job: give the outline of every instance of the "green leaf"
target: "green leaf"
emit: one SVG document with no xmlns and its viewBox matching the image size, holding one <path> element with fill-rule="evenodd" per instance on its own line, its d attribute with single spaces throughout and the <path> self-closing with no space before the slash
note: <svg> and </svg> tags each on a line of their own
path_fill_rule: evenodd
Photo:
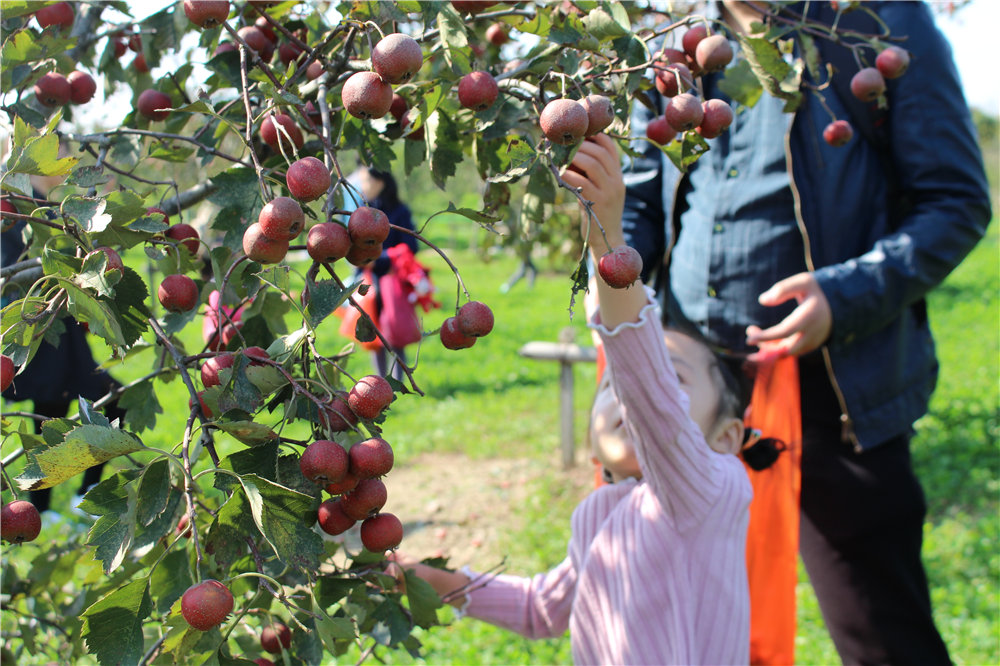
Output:
<svg viewBox="0 0 1000 666">
<path fill-rule="evenodd" d="M 349 288 L 342 288 L 333 280 L 310 282 L 306 285 L 309 293 L 309 300 L 306 310 L 310 324 L 314 329 L 329 315 L 346 302 L 353 290 Z"/>
<path fill-rule="evenodd" d="M 256 174 L 253 169 L 242 167 L 233 167 L 216 175 L 210 180 L 217 189 L 208 197 L 209 201 L 224 209 L 232 209 L 238 216 L 248 220 L 256 220 L 260 210 L 264 206 Z"/>
<path fill-rule="evenodd" d="M 739 35 L 742 50 L 755 76 L 766 91 L 773 96 L 786 100 L 784 112 L 794 111 L 802 101 L 802 94 L 800 89 L 802 70 L 801 62 L 797 63 L 794 67 L 786 62 L 776 45 L 761 37 L 751 37 L 744 35 Z"/>
<path fill-rule="evenodd" d="M 95 547 L 95 558 L 102 562 L 104 573 L 109 574 L 120 566 L 132 544 L 137 524 L 135 516 L 136 504 L 135 486 L 130 474 L 121 472 L 102 482 L 89 491 L 80 506 L 82 510 L 100 515 L 88 533 L 87 545 Z"/>
<path fill-rule="evenodd" d="M 448 114 L 437 111 L 427 119 L 427 134 L 429 138 L 429 146 L 431 150 L 431 174 L 434 181 L 440 188 L 444 189 L 446 179 L 456 174 L 457 165 L 463 161 L 462 146 L 459 138 L 457 125 Z"/>
<path fill-rule="evenodd" d="M 171 552 L 167 553 L 153 570 L 150 576 L 150 587 L 157 592 L 155 600 L 157 614 L 162 615 L 168 613 L 171 607 L 194 582 L 189 561 L 189 555 L 187 551 L 176 547 Z"/>
<path fill-rule="evenodd" d="M 731 99 L 746 107 L 753 107 L 761 97 L 763 90 L 760 82 L 754 74 L 748 61 L 741 59 L 732 66 L 726 69 L 718 84 L 719 89 Z"/>
<path fill-rule="evenodd" d="M 136 271 L 129 266 L 125 266 L 122 276 L 115 286 L 114 295 L 109 304 L 111 310 L 116 316 L 126 346 L 130 346 L 139 340 L 141 335 L 148 327 L 148 320 L 152 315 L 146 304 L 148 293 L 146 285 Z M 159 411 L 159 406 L 154 404 L 153 408 Z"/>
<path fill-rule="evenodd" d="M 344 578 L 326 575 L 319 578 L 314 589 L 317 602 L 322 608 L 327 609 L 340 602 L 344 599 L 354 590 L 360 586 L 364 586 L 365 582 L 358 578 Z M 353 628 L 351 635 L 353 637 Z M 350 637 L 345 635 L 344 638 Z"/>
<path fill-rule="evenodd" d="M 443 605 L 440 597 L 431 585 L 415 574 L 413 569 L 405 570 L 405 580 L 406 594 L 409 604 L 409 609 L 414 622 L 418 626 L 426 628 L 439 624 L 436 612 Z"/>
<path fill-rule="evenodd" d="M 27 125 L 17 116 L 15 122 L 15 128 L 21 126 L 21 132 L 15 132 L 15 141 L 8 162 L 8 173 L 23 173 L 32 175 L 53 176 L 64 176 L 69 174 L 72 169 L 77 163 L 79 159 L 70 157 L 62 158 L 58 157 L 59 143 L 57 136 L 52 133 L 35 136 L 29 134 L 25 136 Z M 16 141 L 18 134 L 23 138 L 23 142 Z"/>
<path fill-rule="evenodd" d="M 23 490 L 35 490 L 53 487 L 93 466 L 119 456 L 140 450 L 144 447 L 138 438 L 123 430 L 90 425 L 82 425 L 68 432 L 61 443 L 41 449 L 26 451 L 28 461 L 22 474 L 17 477 L 19 487 Z"/>
<path fill-rule="evenodd" d="M 469 58 L 469 44 L 466 32 L 466 26 L 464 21 L 450 5 L 443 3 L 437 15 L 437 22 L 445 60 L 451 69 L 457 74 L 463 74 L 471 70 L 471 64 Z"/>
<path fill-rule="evenodd" d="M 684 172 L 703 154 L 709 150 L 707 142 L 701 135 L 694 131 L 685 132 L 681 141 L 674 141 L 661 148 L 667 155 L 678 169 Z"/>
<path fill-rule="evenodd" d="M 488 181 L 497 183 L 510 182 L 518 179 L 530 170 L 537 158 L 537 154 L 533 147 L 523 137 L 512 135 L 507 138 L 506 146 L 502 151 L 498 151 L 500 155 L 502 172 L 489 177 Z"/>
<path fill-rule="evenodd" d="M 522 214 L 534 222 L 541 223 L 545 221 L 545 204 L 555 200 L 555 185 L 549 172 L 539 164 L 531 173 L 522 204 Z"/>
<path fill-rule="evenodd" d="M 380 644 L 388 646 L 397 644 L 409 636 L 411 629 L 411 624 L 399 603 L 391 599 L 387 599 L 376 607 L 372 614 L 375 623 L 371 630 L 371 636 Z"/>
<path fill-rule="evenodd" d="M 136 517 L 141 525 L 148 526 L 166 509 L 170 486 L 170 475 L 169 464 L 166 459 L 159 459 L 147 465 L 143 471 L 139 484 L 136 513 Z"/>
<path fill-rule="evenodd" d="M 322 540 L 313 528 L 318 500 L 312 496 L 293 491 L 254 474 L 241 475 L 241 482 L 249 500 L 254 521 L 280 559 L 295 566 L 310 570 L 318 569 L 320 556 L 323 552 Z"/>
<path fill-rule="evenodd" d="M 144 200 L 132 191 L 126 190 L 120 190 L 108 194 L 104 199 L 106 203 L 106 212 L 111 216 L 113 224 L 120 226 L 146 215 L 146 206 Z"/>
<path fill-rule="evenodd" d="M 149 157 L 171 162 L 180 163 L 189 161 L 196 150 L 195 148 L 181 144 L 176 144 L 172 145 L 165 142 L 159 142 L 152 147 L 149 153 Z"/>
<path fill-rule="evenodd" d="M 68 298 L 68 310 L 78 321 L 88 322 L 91 332 L 101 337 L 113 346 L 127 346 L 120 322 L 106 300 L 100 299 L 92 295 L 88 292 L 64 281 L 63 285 L 67 292 Z"/>
<path fill-rule="evenodd" d="M 83 188 L 93 187 L 107 183 L 111 180 L 111 176 L 105 173 L 103 167 L 97 166 L 80 166 L 75 169 L 67 180 L 67 184 Z"/>
<path fill-rule="evenodd" d="M 254 445 L 268 442 L 276 440 L 278 436 L 269 426 L 251 421 L 223 421 L 217 420 L 216 425 L 219 429 L 231 435 L 242 443 L 249 445 Z"/>
<path fill-rule="evenodd" d="M 259 533 L 251 513 L 248 499 L 243 491 L 233 493 L 218 511 L 209 530 L 205 550 L 212 555 L 219 566 L 226 569 L 243 553 L 247 546 L 246 538 L 256 539 Z M 223 476 L 220 472 L 216 476 Z"/>
<path fill-rule="evenodd" d="M 82 615 L 83 623 L 81 634 L 90 653 L 96 655 L 101 665 L 120 664 L 138 664 L 145 653 L 142 624 L 153 608 L 149 591 L 149 579 L 142 578 L 128 583 L 105 596 L 84 611 Z"/>
<path fill-rule="evenodd" d="M 36 11 L 41 3 L 36 0 L 4 0 L 3 9 L 4 19 L 7 19 L 30 14 Z M 21 33 L 17 33 L 19 36 Z"/>
<path fill-rule="evenodd" d="M 105 199 L 98 197 L 91 197 L 69 196 L 64 199 L 60 208 L 62 213 L 74 219 L 88 232 L 101 232 L 111 223 L 112 219 L 111 215 L 105 213 L 106 203 Z"/>
</svg>

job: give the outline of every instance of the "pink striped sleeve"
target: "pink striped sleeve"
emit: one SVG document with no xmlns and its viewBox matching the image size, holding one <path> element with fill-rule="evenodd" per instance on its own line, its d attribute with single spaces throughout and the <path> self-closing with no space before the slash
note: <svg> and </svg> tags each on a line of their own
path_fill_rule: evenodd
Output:
<svg viewBox="0 0 1000 666">
<path fill-rule="evenodd" d="M 484 586 L 469 593 L 469 601 L 466 611 L 467 615 L 510 630 L 533 639 L 561 636 L 568 628 L 576 579 L 576 573 L 568 557 L 559 565 L 547 573 L 528 578 L 509 575 L 499 575 Z"/>
<path fill-rule="evenodd" d="M 720 491 L 719 454 L 709 448 L 699 427 L 689 417 L 688 397 L 681 389 L 666 347 L 656 305 L 648 288 L 650 303 L 641 310 L 638 321 L 623 323 L 611 331 L 598 322 L 591 323 L 603 339 L 612 386 L 622 405 L 625 420 L 632 436 L 643 477 L 681 527 L 701 519 L 716 500 Z"/>
</svg>

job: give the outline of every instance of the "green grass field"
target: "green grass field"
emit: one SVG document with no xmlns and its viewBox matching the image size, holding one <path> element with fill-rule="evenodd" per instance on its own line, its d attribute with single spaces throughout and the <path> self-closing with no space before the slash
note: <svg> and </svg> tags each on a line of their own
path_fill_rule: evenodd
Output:
<svg viewBox="0 0 1000 666">
<path fill-rule="evenodd" d="M 994 223 L 986 239 L 930 298 L 930 310 L 943 372 L 930 414 L 920 421 L 913 445 L 915 464 L 926 491 L 929 508 L 924 551 L 937 621 L 957 664 L 1000 664 L 1000 559 L 996 547 L 1000 530 L 1000 460 L 998 456 L 1000 352 L 1000 270 L 997 229 Z M 554 365 L 524 360 L 516 352 L 528 340 L 556 340 L 564 327 L 572 326 L 579 342 L 590 343 L 580 301 L 571 320 L 569 274 L 542 273 L 531 289 L 523 282 L 504 295 L 499 288 L 517 267 L 515 258 L 499 255 L 487 262 L 473 252 L 476 231 L 473 223 L 437 218 L 427 232 L 436 243 L 446 244 L 474 298 L 489 302 L 498 321 L 492 334 L 464 353 L 447 352 L 433 337 L 420 347 L 417 380 L 426 397 L 404 396 L 394 404 L 388 425 L 399 465 L 426 451 L 459 451 L 476 458 L 506 457 L 531 458 L 541 467 L 558 462 L 557 372 Z M 542 664 L 571 662 L 568 638 L 533 642 L 470 619 L 422 633 L 426 664 Z M 497 509 L 521 514 L 520 530 L 501 536 L 509 573 L 531 574 L 554 566 L 565 556 L 570 514 L 580 497 L 552 483 L 537 482 L 531 502 Z M 798 661 L 805 664 L 839 663 L 804 572 L 800 574 Z M 181 422 L 187 413 L 187 395 L 182 383 L 175 381 L 159 389 L 161 427 L 142 436 L 147 445 L 171 449 L 179 433 L 167 425 Z M 577 432 L 582 434 L 595 377 L 594 365 L 576 365 Z M 411 183 L 407 189 L 418 223 L 441 204 L 441 193 Z M 429 252 L 423 252 L 447 311 L 456 294 L 448 269 Z M 151 350 L 113 369 L 118 378 L 126 381 L 148 372 Z M 344 344 L 333 318 L 323 324 L 322 348 L 334 351 Z M 405 652 L 378 652 L 385 663 L 415 663 Z M 437 328 L 446 313 L 440 309 L 427 316 L 424 329 Z M 67 502 L 75 484 L 57 487 L 54 503 Z M 188 327 L 183 336 L 192 349 L 197 344 L 201 327 Z M 368 372 L 368 357 L 362 353 L 350 368 L 361 374 Z M 107 359 L 107 350 L 95 344 L 97 356 Z M 460 194 L 451 199 L 463 206 Z"/>
</svg>

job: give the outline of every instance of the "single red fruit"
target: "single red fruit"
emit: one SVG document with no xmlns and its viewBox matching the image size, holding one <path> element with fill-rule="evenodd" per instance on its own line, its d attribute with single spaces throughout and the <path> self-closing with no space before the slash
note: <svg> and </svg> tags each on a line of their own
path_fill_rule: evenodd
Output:
<svg viewBox="0 0 1000 666">
<path fill-rule="evenodd" d="M 367 206 L 360 206 L 351 213 L 348 222 L 348 230 L 353 246 L 367 246 L 371 247 L 379 245 L 385 241 L 390 231 L 390 223 L 385 213 L 379 209 Z"/>
<path fill-rule="evenodd" d="M 190 519 L 187 513 L 182 514 L 175 529 L 175 534 L 184 538 L 190 538 L 192 535 L 192 530 L 190 526 Z"/>
<path fill-rule="evenodd" d="M 185 14 L 191 22 L 203 29 L 212 29 L 223 23 L 228 17 L 230 8 L 228 0 L 184 0 L 183 9 Z"/>
<path fill-rule="evenodd" d="M 349 463 L 347 451 L 343 447 L 331 440 L 317 440 L 305 448 L 300 458 L 300 469 L 304 477 L 320 485 L 325 485 L 341 481 L 347 474 Z"/>
<path fill-rule="evenodd" d="M 715 72 L 723 69 L 733 60 L 733 50 L 727 38 L 721 34 L 712 34 L 699 41 L 694 57 L 699 67 L 705 72 Z"/>
<path fill-rule="evenodd" d="M 642 268 L 642 259 L 638 252 L 630 246 L 623 245 L 615 248 L 601 256 L 598 263 L 598 271 L 603 280 L 612 288 L 618 289 L 630 287 L 640 276 Z"/>
<path fill-rule="evenodd" d="M 893 45 L 886 48 L 876 56 L 875 66 L 885 79 L 894 79 L 899 77 L 907 70 L 910 63 L 910 57 L 908 52 L 904 49 Z"/>
<path fill-rule="evenodd" d="M 493 76 L 487 72 L 477 70 L 464 75 L 460 80 L 458 86 L 458 98 L 461 106 L 478 111 L 482 111 L 492 106 L 499 94 L 499 88 Z"/>
<path fill-rule="evenodd" d="M 301 232 L 305 223 L 305 217 L 300 205 L 293 199 L 281 196 L 274 199 L 264 206 L 258 216 L 258 221 L 262 233 L 270 239 L 280 241 L 290 241 L 296 238 Z"/>
<path fill-rule="evenodd" d="M 361 71 L 351 75 L 344 84 L 341 93 L 341 97 L 344 107 L 352 116 L 362 119 L 376 119 L 385 116 L 388 112 L 392 102 L 392 88 L 390 84 L 375 72 Z"/>
<path fill-rule="evenodd" d="M 680 132 L 692 129 L 701 123 L 704 113 L 701 103 L 695 95 L 688 93 L 683 93 L 672 98 L 666 107 L 664 115 L 667 122 L 675 131 Z"/>
<path fill-rule="evenodd" d="M 164 235 L 171 240 L 177 241 L 193 254 L 197 254 L 200 244 L 200 236 L 197 230 L 193 226 L 183 223 L 179 223 L 171 226 L 164 232 Z"/>
<path fill-rule="evenodd" d="M 394 515 L 390 513 L 379 513 L 378 515 L 365 519 L 361 526 L 360 535 L 363 546 L 369 551 L 378 553 L 397 548 L 403 539 L 403 527 L 401 521 Z"/>
<path fill-rule="evenodd" d="M 113 50 L 115 58 L 121 58 L 125 54 L 128 49 L 127 42 L 123 39 L 116 39 L 112 41 L 113 45 Z"/>
<path fill-rule="evenodd" d="M 276 621 L 271 625 L 265 626 L 260 635 L 261 645 L 264 650 L 273 654 L 280 654 L 283 648 L 290 648 L 292 638 L 291 631 L 285 624 Z"/>
<path fill-rule="evenodd" d="M 545 136 L 554 143 L 562 145 L 572 145 L 577 143 L 584 137 L 589 125 L 589 117 L 587 111 L 578 101 L 566 98 L 559 98 L 548 102 L 539 116 L 539 124 Z"/>
<path fill-rule="evenodd" d="M 348 474 L 339 482 L 328 484 L 325 488 L 326 492 L 332 495 L 339 495 L 350 492 L 352 490 L 356 487 L 360 480 L 358 477 L 348 472 Z"/>
<path fill-rule="evenodd" d="M 0 510 L 0 539 L 9 543 L 16 544 L 32 541 L 36 539 L 41 529 L 41 522 L 40 515 L 36 507 L 30 502 L 23 500 L 16 500 L 2 506 Z"/>
<path fill-rule="evenodd" d="M 494 316 L 491 310 L 486 304 L 476 301 L 470 301 L 460 307 L 456 315 L 458 329 L 466 336 L 474 337 L 481 337 L 490 333 L 494 325 Z"/>
<path fill-rule="evenodd" d="M 394 458 L 392 448 L 387 441 L 379 437 L 374 437 L 352 445 L 348 453 L 350 462 L 350 473 L 356 476 L 360 479 L 378 477 L 386 474 L 392 469 Z"/>
<path fill-rule="evenodd" d="M 488 41 L 495 46 L 501 46 L 509 41 L 509 37 L 505 23 L 498 22 L 490 25 L 487 29 L 485 35 Z"/>
<path fill-rule="evenodd" d="M 49 72 L 38 79 L 34 85 L 33 90 L 38 102 L 44 106 L 48 107 L 61 106 L 67 104 L 71 98 L 72 94 L 72 88 L 68 79 L 64 76 L 56 72 Z"/>
<path fill-rule="evenodd" d="M 309 64 L 306 70 L 306 78 L 311 81 L 317 79 L 324 73 L 325 69 L 323 64 L 320 60 L 315 60 Z"/>
<path fill-rule="evenodd" d="M 201 376 L 204 387 L 207 388 L 221 384 L 219 373 L 222 369 L 232 367 L 235 360 L 234 354 L 226 352 L 207 359 L 201 366 Z"/>
<path fill-rule="evenodd" d="M 71 87 L 70 101 L 75 104 L 85 104 L 91 100 L 96 92 L 96 83 L 90 75 L 84 72 L 78 71 L 72 71 L 67 78 Z"/>
<path fill-rule="evenodd" d="M 835 120 L 826 126 L 823 131 L 823 139 L 830 145 L 836 147 L 844 145 L 850 141 L 853 136 L 853 130 L 849 122 L 845 120 Z"/>
<path fill-rule="evenodd" d="M 291 152 L 289 143 L 289 139 L 296 149 L 301 148 L 304 142 L 304 138 L 300 129 L 295 122 L 289 115 L 282 113 L 266 116 L 261 125 L 260 136 L 262 141 L 274 150 L 280 152 L 279 139 L 287 151 Z"/>
<path fill-rule="evenodd" d="M 88 254 L 87 257 L 93 256 L 98 253 L 103 253 L 106 257 L 106 264 L 105 273 L 114 269 L 124 272 L 124 265 L 119 254 L 114 250 L 105 246 L 100 246 Z"/>
<path fill-rule="evenodd" d="M 376 43 L 371 52 L 372 69 L 387 82 L 394 85 L 405 83 L 418 73 L 423 63 L 423 53 L 418 42 L 408 35 L 401 33 L 390 33 Z"/>
<path fill-rule="evenodd" d="M 324 500 L 320 505 L 317 512 L 317 518 L 320 528 L 329 535 L 338 535 L 344 533 L 354 525 L 356 521 L 348 516 L 343 512 L 342 505 L 343 500 L 341 498 L 331 499 Z"/>
<path fill-rule="evenodd" d="M 394 396 L 391 386 L 384 377 L 377 375 L 369 375 L 361 378 L 353 387 L 348 394 L 348 404 L 355 414 L 364 419 L 374 419 L 390 404 Z"/>
<path fill-rule="evenodd" d="M 137 72 L 142 73 L 148 73 L 149 69 L 144 54 L 139 53 L 132 62 L 132 66 Z"/>
<path fill-rule="evenodd" d="M 232 594 L 228 588 L 218 581 L 213 579 L 207 579 L 202 582 L 189 587 L 182 596 L 181 605 L 182 615 L 191 627 L 201 631 L 207 631 L 221 624 L 233 609 L 234 601 Z"/>
<path fill-rule="evenodd" d="M 580 100 L 580 105 L 584 108 L 588 115 L 588 125 L 584 136 L 589 137 L 595 135 L 611 125 L 615 118 L 614 108 L 610 99 L 604 95 L 594 94 L 590 94 Z"/>
<path fill-rule="evenodd" d="M 264 34 L 272 46 L 277 46 L 278 40 L 277 34 L 273 29 L 269 21 L 263 16 L 258 16 L 254 22 L 254 26 Z"/>
<path fill-rule="evenodd" d="M 141 34 L 137 33 L 132 33 L 128 39 L 128 48 L 132 51 L 136 53 L 141 53 L 142 49 L 142 38 Z"/>
<path fill-rule="evenodd" d="M 468 13 L 474 15 L 480 13 L 497 4 L 495 0 L 453 0 L 451 4 L 459 13 Z"/>
<path fill-rule="evenodd" d="M 851 92 L 859 99 L 866 102 L 873 101 L 885 92 L 886 87 L 884 78 L 878 69 L 873 67 L 868 67 L 860 70 L 853 76 L 850 82 Z"/>
<path fill-rule="evenodd" d="M 443 346 L 448 349 L 453 350 L 468 348 L 474 345 L 477 339 L 476 337 L 466 335 L 459 329 L 457 317 L 448 317 L 443 323 L 440 329 L 439 335 Z"/>
<path fill-rule="evenodd" d="M 338 391 L 327 400 L 327 405 L 320 410 L 319 418 L 321 426 L 333 432 L 344 432 L 353 429 L 358 421 L 358 417 L 350 408 L 347 399 L 347 391 Z"/>
<path fill-rule="evenodd" d="M 297 59 L 304 51 L 299 45 L 293 42 L 287 41 L 279 45 L 278 50 L 279 60 L 286 66 Z"/>
<path fill-rule="evenodd" d="M 673 141 L 677 133 L 669 124 L 664 116 L 658 116 L 647 124 L 646 135 L 650 140 L 660 145 L 665 145 Z"/>
<path fill-rule="evenodd" d="M 665 97 L 673 97 L 681 92 L 690 88 L 693 84 L 693 77 L 687 65 L 682 63 L 673 63 L 657 71 L 654 81 L 655 86 L 660 93 Z"/>
<path fill-rule="evenodd" d="M 325 194 L 331 185 L 331 175 L 329 170 L 322 161 L 312 156 L 308 156 L 298 160 L 291 164 L 286 173 L 286 184 L 292 196 L 301 201 L 306 202 L 316 200 Z"/>
<path fill-rule="evenodd" d="M 379 511 L 385 504 L 387 500 L 387 490 L 385 485 L 379 478 L 366 478 L 358 481 L 356 487 L 341 498 L 341 509 L 345 515 L 355 521 L 362 520 Z"/>
<path fill-rule="evenodd" d="M 260 27 L 255 25 L 251 26 L 244 26 L 237 31 L 237 35 L 245 42 L 248 47 L 257 53 L 264 62 L 269 62 L 273 56 L 275 44 Z"/>
<path fill-rule="evenodd" d="M 161 282 L 158 288 L 158 297 L 161 304 L 166 310 L 173 312 L 185 312 L 193 309 L 197 306 L 199 299 L 198 287 L 192 278 L 182 274 L 173 274 L 165 277 Z"/>
<path fill-rule="evenodd" d="M 710 99 L 702 103 L 703 111 L 703 118 L 700 124 L 696 129 L 706 139 L 716 138 L 731 125 L 734 117 L 733 111 L 727 103 L 720 99 Z"/>
<path fill-rule="evenodd" d="M 360 244 L 352 244 L 345 258 L 349 263 L 357 267 L 362 267 L 372 262 L 380 257 L 383 251 L 383 245 L 379 243 L 375 245 Z"/>
<path fill-rule="evenodd" d="M 147 89 L 141 93 L 137 99 L 136 108 L 140 114 L 152 120 L 160 121 L 165 119 L 169 116 L 172 103 L 170 97 L 166 94 L 160 91 L 153 89 Z"/>
<path fill-rule="evenodd" d="M 306 247 L 309 255 L 314 261 L 323 262 L 335 261 L 346 256 L 351 247 L 351 240 L 347 227 L 335 222 L 315 224 L 308 232 Z"/>
<path fill-rule="evenodd" d="M 259 366 L 266 365 L 265 361 L 269 361 L 270 357 L 266 350 L 258 346 L 251 346 L 244 349 L 243 353 L 250 361 L 250 366 Z"/>
<path fill-rule="evenodd" d="M 74 13 L 70 2 L 59 2 L 42 8 L 35 12 L 35 18 L 42 29 L 46 28 L 54 25 L 61 29 L 71 27 L 74 21 Z"/>
<path fill-rule="evenodd" d="M 15 367 L 11 358 L 6 355 L 0 355 L 0 392 L 6 391 L 11 384 L 15 375 Z"/>
</svg>

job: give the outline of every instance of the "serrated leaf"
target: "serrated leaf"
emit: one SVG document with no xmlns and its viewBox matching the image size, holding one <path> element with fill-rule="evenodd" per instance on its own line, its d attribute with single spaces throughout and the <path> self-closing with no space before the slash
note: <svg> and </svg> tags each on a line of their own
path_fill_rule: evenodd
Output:
<svg viewBox="0 0 1000 666">
<path fill-rule="evenodd" d="M 490 176 L 487 180 L 491 182 L 501 183 L 516 180 L 528 172 L 534 164 L 537 158 L 537 154 L 533 147 L 522 137 L 514 135 L 508 138 L 504 147 L 497 153 L 500 157 L 502 172 Z"/>
<path fill-rule="evenodd" d="M 180 163 L 189 161 L 196 150 L 195 148 L 180 144 L 172 145 L 164 142 L 160 142 L 151 148 L 149 153 L 149 157 L 171 162 Z"/>
<path fill-rule="evenodd" d="M 148 526 L 166 509 L 170 486 L 169 462 L 165 459 L 160 459 L 151 463 L 144 468 L 139 484 L 137 501 L 136 518 L 142 526 Z"/>
<path fill-rule="evenodd" d="M 122 271 L 117 269 L 106 272 L 107 256 L 104 252 L 96 252 L 85 257 L 81 271 L 70 279 L 78 286 L 93 291 L 98 295 L 106 297 L 113 294 L 115 284 L 119 282 L 122 276 Z"/>
<path fill-rule="evenodd" d="M 146 215 L 146 205 L 142 198 L 129 190 L 110 192 L 104 199 L 106 203 L 106 208 L 105 212 L 111 216 L 114 225 L 123 225 L 138 218 Z"/>
<path fill-rule="evenodd" d="M 79 160 L 72 157 L 58 158 L 59 142 L 56 135 L 51 133 L 38 136 L 27 136 L 22 144 L 15 141 L 8 162 L 8 172 L 47 176 L 67 176 Z M 15 124 L 21 119 L 15 118 Z"/>
<path fill-rule="evenodd" d="M 437 15 L 437 22 L 445 60 L 451 69 L 457 73 L 465 73 L 471 70 L 468 52 L 469 43 L 467 38 L 465 22 L 451 6 L 443 3 Z"/>
<path fill-rule="evenodd" d="M 274 441 L 278 436 L 269 426 L 251 421 L 238 421 L 222 422 L 216 421 L 216 426 L 221 430 L 231 435 L 242 443 L 249 445 L 254 445 Z"/>
<path fill-rule="evenodd" d="M 427 119 L 427 133 L 431 155 L 431 174 L 434 181 L 440 188 L 444 189 L 446 180 L 455 174 L 457 166 L 463 159 L 462 148 L 456 123 L 446 114 L 438 110 Z"/>
<path fill-rule="evenodd" d="M 95 559 L 102 562 L 104 573 L 109 574 L 120 566 L 132 544 L 137 524 L 135 516 L 136 500 L 134 484 L 126 479 L 124 474 L 120 473 L 110 480 L 116 485 L 109 484 L 106 489 L 108 493 L 116 493 L 104 504 L 98 504 L 89 491 L 80 507 L 88 512 L 95 508 L 102 513 L 88 533 L 87 545 L 95 547 Z M 99 493 L 94 493 L 99 498 L 103 496 Z"/>
<path fill-rule="evenodd" d="M 431 585 L 415 574 L 411 568 L 405 571 L 405 584 L 410 613 L 416 625 L 426 628 L 439 624 L 436 612 L 443 605 L 440 597 Z"/>
<path fill-rule="evenodd" d="M 68 184 L 83 188 L 93 187 L 107 183 L 111 180 L 111 176 L 105 173 L 103 167 L 97 166 L 81 166 L 74 169 L 67 181 Z"/>
<path fill-rule="evenodd" d="M 323 551 L 322 540 L 313 529 L 318 498 L 280 486 L 255 474 L 241 475 L 241 482 L 247 495 L 255 522 L 280 559 L 297 567 L 313 570 L 319 567 L 319 558 Z"/>
<path fill-rule="evenodd" d="M 306 308 L 310 324 L 314 328 L 329 315 L 346 302 L 353 290 L 349 288 L 342 288 L 333 280 L 311 282 L 307 285 L 309 292 L 309 302 Z"/>
<path fill-rule="evenodd" d="M 762 37 L 751 37 L 744 35 L 739 35 L 742 51 L 753 72 L 764 89 L 770 94 L 786 101 L 784 112 L 792 112 L 801 103 L 802 93 L 800 89 L 802 69 L 801 63 L 795 66 L 791 65 L 785 61 L 777 46 Z"/>
<path fill-rule="evenodd" d="M 240 489 L 229 497 L 217 513 L 209 530 L 205 548 L 222 568 L 226 568 L 243 553 L 247 546 L 246 541 L 247 537 L 256 539 L 259 531 L 251 514 L 246 494 Z"/>
<path fill-rule="evenodd" d="M 746 60 L 740 59 L 732 66 L 726 69 L 718 84 L 719 89 L 731 99 L 746 107 L 753 107 L 759 100 L 763 92 L 760 82 L 754 74 L 750 65 Z"/>
<path fill-rule="evenodd" d="M 674 141 L 661 148 L 667 155 L 678 169 L 684 172 L 703 154 L 709 150 L 707 142 L 701 135 L 694 131 L 685 132 L 681 141 Z"/>
<path fill-rule="evenodd" d="M 397 644 L 409 636 L 411 629 L 411 624 L 399 603 L 389 598 L 376 607 L 371 616 L 375 621 L 371 631 L 372 638 L 380 644 L 388 646 Z"/>
<path fill-rule="evenodd" d="M 83 621 L 81 636 L 85 641 L 88 651 L 96 656 L 102 665 L 119 664 L 138 664 L 145 653 L 142 624 L 153 608 L 149 591 L 149 579 L 141 578 L 128 583 L 108 594 L 85 610 L 82 615 Z"/>
<path fill-rule="evenodd" d="M 53 487 L 93 466 L 119 456 L 143 449 L 141 441 L 133 435 L 123 430 L 89 425 L 82 425 L 66 433 L 62 442 L 54 446 L 26 451 L 28 461 L 22 474 L 17 477 L 19 487 L 23 490 L 35 490 Z"/>
</svg>

